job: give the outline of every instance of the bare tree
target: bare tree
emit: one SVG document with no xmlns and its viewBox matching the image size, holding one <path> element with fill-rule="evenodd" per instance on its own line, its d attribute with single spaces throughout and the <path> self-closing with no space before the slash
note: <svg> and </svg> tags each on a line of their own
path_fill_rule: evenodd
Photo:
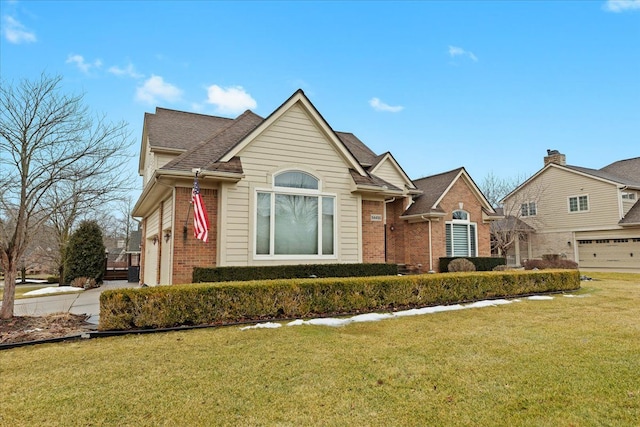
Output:
<svg viewBox="0 0 640 427">
<path fill-rule="evenodd" d="M 80 193 L 78 204 L 91 199 L 92 195 L 113 189 L 114 177 L 118 177 L 130 144 L 127 124 L 123 122 L 115 123 L 108 122 L 104 117 L 93 117 L 83 103 L 82 95 L 67 95 L 61 91 L 61 77 L 51 77 L 44 74 L 32 81 L 25 79 L 14 85 L 3 81 L 0 87 L 0 209 L 0 250 L 1 264 L 5 272 L 5 286 L 0 318 L 5 319 L 14 315 L 15 281 L 19 261 L 41 226 L 50 220 L 57 212 L 73 207 L 73 197 Z M 90 182 L 95 187 L 91 190 L 86 189 Z"/>
<path fill-rule="evenodd" d="M 517 188 L 520 183 L 526 180 L 525 176 L 519 176 L 512 178 L 501 178 L 497 176 L 491 171 L 483 180 L 480 185 L 480 188 L 484 195 L 494 208 L 500 206 L 503 198 L 516 188 Z"/>
<path fill-rule="evenodd" d="M 518 187 L 514 187 L 508 192 L 503 194 L 498 204 L 503 205 L 496 210 L 504 215 L 504 220 L 491 222 L 491 240 L 492 252 L 496 252 L 501 255 L 507 255 L 514 246 L 527 239 L 538 228 L 542 225 L 542 220 L 538 213 L 538 205 L 544 193 L 545 189 L 539 181 L 533 181 L 523 185 L 514 191 Z"/>
</svg>

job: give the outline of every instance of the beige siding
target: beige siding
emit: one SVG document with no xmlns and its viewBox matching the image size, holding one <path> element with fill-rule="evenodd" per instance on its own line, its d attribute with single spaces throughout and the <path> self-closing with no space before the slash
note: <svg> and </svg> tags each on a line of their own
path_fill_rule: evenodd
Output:
<svg viewBox="0 0 640 427">
<path fill-rule="evenodd" d="M 518 206 L 525 201 L 536 201 L 538 214 L 534 217 L 521 218 L 539 231 L 552 232 L 586 230 L 608 228 L 618 228 L 617 224 L 620 219 L 619 210 L 618 191 L 615 185 L 553 167 L 544 172 L 525 187 L 514 197 L 509 200 L 509 204 L 514 203 Z M 589 202 L 589 210 L 585 212 L 569 212 L 569 197 L 587 195 Z"/>
<path fill-rule="evenodd" d="M 143 166 L 144 175 L 143 178 L 143 187 L 147 185 L 147 184 L 153 176 L 155 169 L 155 154 L 151 151 L 149 146 L 146 144 L 145 163 Z"/>
<path fill-rule="evenodd" d="M 249 265 L 262 263 L 253 259 L 254 206 L 255 188 L 271 188 L 272 174 L 286 168 L 298 168 L 312 173 L 322 181 L 322 193 L 330 193 L 336 195 L 337 225 L 337 252 L 338 258 L 328 262 L 357 262 L 361 257 L 358 243 L 359 227 L 358 211 L 359 197 L 350 194 L 352 181 L 345 161 L 327 138 L 300 107 L 294 106 L 239 153 L 245 173 L 245 178 L 235 185 L 226 186 L 222 194 L 222 204 L 227 208 L 221 210 L 221 217 L 220 239 L 226 250 L 220 259 L 221 265 Z M 317 259 L 310 262 L 324 262 Z"/>
<path fill-rule="evenodd" d="M 386 160 L 376 168 L 374 174 L 379 177 L 401 189 L 403 189 L 406 183 L 406 182 L 401 174 L 392 162 L 388 160 Z"/>
<path fill-rule="evenodd" d="M 172 196 L 163 202 L 162 225 L 162 229 L 163 231 L 172 229 L 173 219 L 173 201 Z"/>
<path fill-rule="evenodd" d="M 146 238 L 150 238 L 158 234 L 159 218 L 159 209 L 156 209 L 147 219 L 145 232 Z"/>
</svg>

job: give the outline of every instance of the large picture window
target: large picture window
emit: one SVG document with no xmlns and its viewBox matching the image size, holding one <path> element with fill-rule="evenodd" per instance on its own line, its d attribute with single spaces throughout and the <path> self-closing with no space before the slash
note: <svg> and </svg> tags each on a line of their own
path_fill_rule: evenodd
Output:
<svg viewBox="0 0 640 427">
<path fill-rule="evenodd" d="M 287 171 L 275 176 L 273 188 L 269 190 L 256 190 L 256 218 L 255 251 L 256 256 L 291 258 L 301 258 L 335 256 L 335 196 L 320 192 L 320 181 L 315 177 L 302 171 Z"/>
<path fill-rule="evenodd" d="M 448 257 L 469 256 L 473 257 L 477 256 L 477 235 L 475 223 L 470 222 L 468 213 L 466 211 L 458 210 L 453 212 L 452 221 L 445 223 L 446 231 L 446 253 Z"/>
</svg>

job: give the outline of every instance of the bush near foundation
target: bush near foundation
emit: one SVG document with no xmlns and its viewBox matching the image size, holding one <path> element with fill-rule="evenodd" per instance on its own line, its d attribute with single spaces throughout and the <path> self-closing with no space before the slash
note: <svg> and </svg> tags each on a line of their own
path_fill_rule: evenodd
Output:
<svg viewBox="0 0 640 427">
<path fill-rule="evenodd" d="M 475 265 L 476 271 L 492 271 L 494 267 L 498 265 L 502 265 L 506 264 L 506 259 L 503 257 L 440 257 L 439 260 L 439 272 L 447 272 L 449 263 L 456 259 L 464 258 L 470 261 Z"/>
<path fill-rule="evenodd" d="M 207 268 L 195 266 L 192 277 L 193 283 L 262 280 L 301 278 L 381 276 L 398 274 L 398 264 L 377 263 L 339 264 L 315 264 L 293 265 L 213 267 Z"/>
<path fill-rule="evenodd" d="M 164 286 L 143 288 L 107 290 L 100 296 L 100 330 L 125 330 L 174 327 L 185 325 L 221 325 L 241 322 L 342 315 L 384 310 L 389 311 L 413 307 L 422 307 L 502 297 L 513 297 L 527 294 L 574 290 L 580 287 L 579 272 L 574 270 L 526 271 L 510 272 L 456 273 L 348 278 L 298 279 Z"/>
<path fill-rule="evenodd" d="M 523 263 L 523 267 L 527 270 L 532 270 L 536 269 L 540 270 L 551 269 L 578 269 L 578 263 L 567 259 L 559 258 L 555 258 L 547 257 L 549 258 L 537 259 L 530 259 Z"/>
</svg>

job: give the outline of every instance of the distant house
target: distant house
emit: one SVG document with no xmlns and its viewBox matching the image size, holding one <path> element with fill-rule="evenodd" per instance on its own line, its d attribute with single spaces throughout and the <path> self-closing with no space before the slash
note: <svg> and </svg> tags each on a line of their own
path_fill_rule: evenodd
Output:
<svg viewBox="0 0 640 427">
<path fill-rule="evenodd" d="M 141 280 L 149 285 L 191 282 L 193 266 L 239 266 L 326 263 L 374 263 L 389 262 L 407 265 L 422 271 L 437 270 L 437 258 L 449 254 L 465 256 L 490 256 L 489 222 L 497 216 L 464 168 L 412 182 L 389 151 L 378 156 L 353 134 L 334 131 L 300 89 L 265 119 L 248 110 L 235 119 L 231 119 L 158 108 L 145 116 L 139 167 L 144 187 L 132 215 L 142 218 L 141 258 Z M 194 237 L 190 202 L 196 169 L 202 196 L 210 222 L 209 239 L 206 243 Z"/>
<path fill-rule="evenodd" d="M 527 235 L 529 240 L 523 248 L 521 240 L 510 252 L 517 264 L 526 258 L 539 258 L 547 254 L 553 254 L 578 262 L 580 269 L 613 269 L 623 271 L 640 271 L 640 157 L 617 161 L 600 169 L 596 169 L 567 165 L 565 155 L 555 150 L 548 150 L 543 168 L 504 198 L 505 212 L 512 212 L 532 229 Z"/>
</svg>

